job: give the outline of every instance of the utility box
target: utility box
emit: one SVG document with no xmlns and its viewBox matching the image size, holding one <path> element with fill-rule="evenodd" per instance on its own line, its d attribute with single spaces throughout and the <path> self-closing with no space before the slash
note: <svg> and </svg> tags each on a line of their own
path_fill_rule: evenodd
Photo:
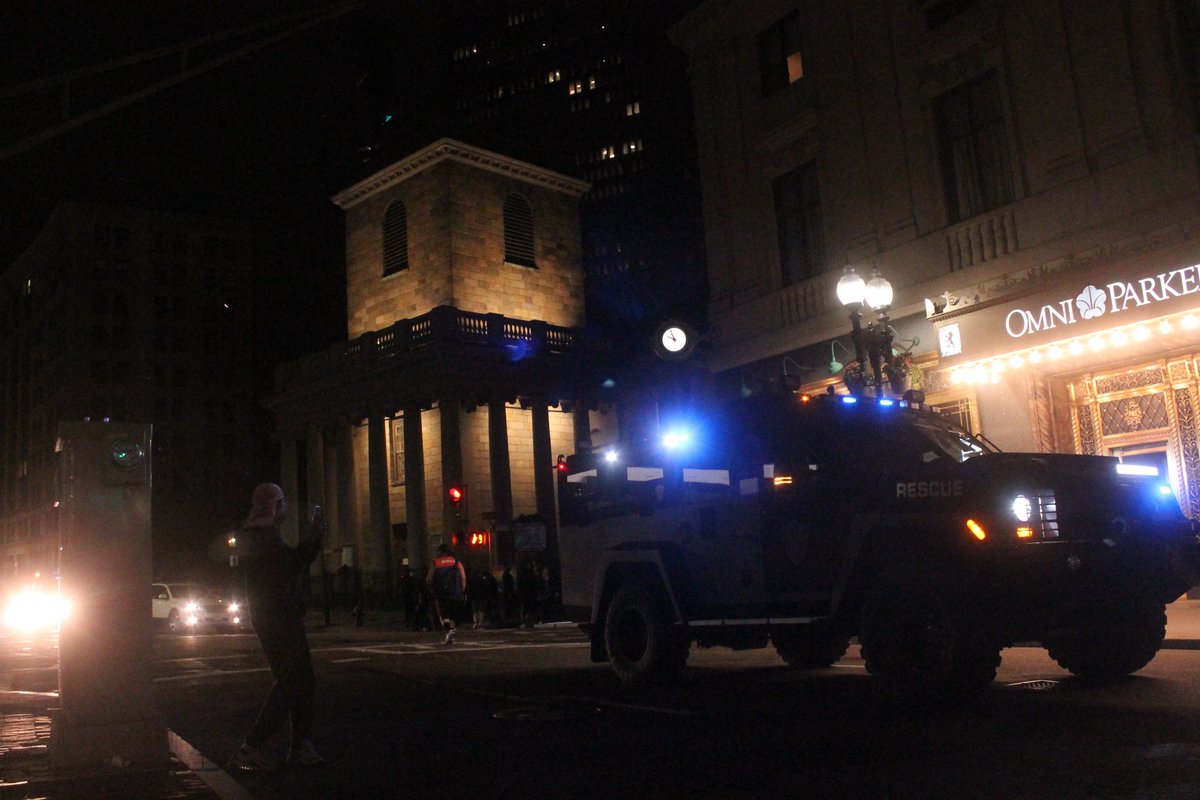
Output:
<svg viewBox="0 0 1200 800">
<path fill-rule="evenodd" d="M 152 579 L 151 519 L 151 428 L 149 424 L 73 422 L 60 424 L 57 439 L 60 564 L 60 589 L 72 608 L 60 627 L 59 668 L 60 707 L 52 717 L 50 749 L 52 769 L 57 771 L 98 765 L 153 766 L 169 764 L 166 730 L 153 703 L 150 588 Z"/>
</svg>

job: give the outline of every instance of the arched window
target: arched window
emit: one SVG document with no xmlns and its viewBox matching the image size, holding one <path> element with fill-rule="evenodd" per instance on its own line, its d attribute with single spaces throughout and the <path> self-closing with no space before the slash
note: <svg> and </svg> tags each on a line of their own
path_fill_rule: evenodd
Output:
<svg viewBox="0 0 1200 800">
<path fill-rule="evenodd" d="M 522 197 L 516 194 L 510 194 L 505 200 L 503 209 L 504 221 L 504 238 L 505 262 L 536 268 L 534 253 L 534 239 L 532 213 L 528 202 Z"/>
<path fill-rule="evenodd" d="M 383 275 L 387 276 L 409 268 L 408 246 L 407 213 L 404 204 L 397 200 L 390 204 L 384 216 L 383 225 Z"/>
</svg>

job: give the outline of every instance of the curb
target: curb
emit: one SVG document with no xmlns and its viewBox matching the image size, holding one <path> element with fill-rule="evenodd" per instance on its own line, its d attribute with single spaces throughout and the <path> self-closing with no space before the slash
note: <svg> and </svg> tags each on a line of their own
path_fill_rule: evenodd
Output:
<svg viewBox="0 0 1200 800">
<path fill-rule="evenodd" d="M 243 787 L 218 765 L 209 759 L 169 728 L 167 731 L 169 748 L 174 756 L 222 800 L 255 800 L 254 796 Z"/>
</svg>

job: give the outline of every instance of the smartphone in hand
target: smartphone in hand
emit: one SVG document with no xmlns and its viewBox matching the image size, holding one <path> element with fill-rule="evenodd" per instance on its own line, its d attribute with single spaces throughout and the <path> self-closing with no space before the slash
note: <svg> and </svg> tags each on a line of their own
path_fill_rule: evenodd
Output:
<svg viewBox="0 0 1200 800">
<path fill-rule="evenodd" d="M 313 505 L 309 514 L 310 529 L 314 534 L 323 533 L 327 530 L 327 525 L 324 514 L 324 509 L 319 505 Z"/>
</svg>

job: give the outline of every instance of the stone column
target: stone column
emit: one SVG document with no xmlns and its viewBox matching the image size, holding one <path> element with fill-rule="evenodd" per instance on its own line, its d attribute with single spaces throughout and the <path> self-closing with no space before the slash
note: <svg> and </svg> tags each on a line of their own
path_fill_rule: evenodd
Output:
<svg viewBox="0 0 1200 800">
<path fill-rule="evenodd" d="M 307 531 L 309 512 L 313 505 L 319 505 L 326 509 L 326 461 L 325 434 L 321 428 L 313 428 L 308 432 L 306 454 L 306 503 L 302 508 L 297 501 L 293 506 L 293 515 L 296 520 L 298 531 Z M 309 573 L 314 582 L 314 586 L 319 587 L 323 567 L 320 556 L 309 567 Z"/>
<path fill-rule="evenodd" d="M 354 428 L 349 421 L 344 419 L 339 422 L 336 441 L 337 481 L 334 493 L 337 497 L 336 516 L 330 515 L 331 531 L 335 533 L 331 538 L 331 544 L 337 548 L 337 557 L 333 566 L 335 570 L 341 566 L 341 547 L 347 545 L 357 545 L 358 511 L 355 498 L 357 498 L 353 443 Z"/>
<path fill-rule="evenodd" d="M 369 526 L 369 541 L 374 561 L 370 566 L 374 579 L 372 585 L 391 595 L 391 550 L 390 546 L 391 532 L 386 437 L 386 418 L 382 412 L 372 411 L 368 423 L 368 484 L 370 521 Z M 360 565 L 366 577 L 367 560 L 360 556 Z"/>
<path fill-rule="evenodd" d="M 291 513 L 287 514 L 282 524 L 281 533 L 283 540 L 293 545 L 298 542 L 298 521 L 304 512 L 299 507 L 299 479 L 298 470 L 297 439 L 295 435 L 286 431 L 280 434 L 280 469 L 279 484 L 288 502 L 292 507 Z"/>
<path fill-rule="evenodd" d="M 584 402 L 578 402 L 573 411 L 573 424 L 575 453 L 585 453 L 590 452 L 592 448 L 590 414 L 588 407 Z"/>
<path fill-rule="evenodd" d="M 354 427 L 349 420 L 343 419 L 338 424 L 336 445 L 337 481 L 334 493 L 337 497 L 336 517 L 329 516 L 331 527 L 330 542 L 334 549 L 330 567 L 334 574 L 335 592 L 344 593 L 343 600 L 349 600 L 352 595 L 352 583 L 345 585 L 340 572 L 343 546 L 350 545 L 354 547 L 355 561 L 351 566 L 355 568 L 359 567 L 363 549 L 362 534 L 359 524 L 357 485 L 354 458 Z"/>
<path fill-rule="evenodd" d="M 489 458 L 491 478 L 491 487 L 495 522 L 498 526 L 511 523 L 513 515 L 513 505 L 509 443 L 505 403 L 502 399 L 489 401 L 488 408 Z"/>
<path fill-rule="evenodd" d="M 557 537 L 557 515 L 555 506 L 553 458 L 549 424 L 548 405 L 544 397 L 531 397 L 531 426 L 532 430 L 535 498 L 537 513 L 544 521 L 546 526 L 546 560 L 554 590 L 558 590 L 559 556 Z"/>
<path fill-rule="evenodd" d="M 460 408 L 457 399 L 443 398 L 439 403 L 441 427 L 442 462 L 442 485 L 443 531 L 444 541 L 449 543 L 453 535 L 458 532 L 460 512 L 449 503 L 445 493 L 451 486 L 463 486 L 463 465 L 461 435 Z M 470 495 L 468 491 L 465 503 L 468 507 L 461 510 L 463 525 L 469 512 Z"/>
<path fill-rule="evenodd" d="M 424 465 L 424 448 L 420 405 L 415 404 L 404 407 L 404 450 L 407 538 L 407 552 L 410 568 L 418 580 L 423 580 L 429 564 L 429 543 L 426 498 L 426 481 Z"/>
</svg>

